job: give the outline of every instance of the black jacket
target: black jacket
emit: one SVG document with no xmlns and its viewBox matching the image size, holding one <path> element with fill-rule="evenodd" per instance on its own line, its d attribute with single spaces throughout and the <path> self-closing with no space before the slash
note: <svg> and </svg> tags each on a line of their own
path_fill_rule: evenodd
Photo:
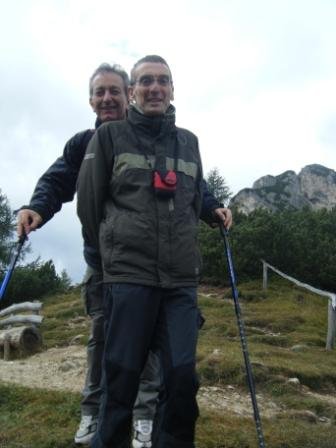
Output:
<svg viewBox="0 0 336 448">
<path fill-rule="evenodd" d="M 63 151 L 63 155 L 56 160 L 40 178 L 37 183 L 29 204 L 21 207 L 21 209 L 30 209 L 38 213 L 42 218 L 42 226 L 50 220 L 61 208 L 63 203 L 72 201 L 76 192 L 76 186 L 79 170 L 82 162 L 89 142 L 94 134 L 95 129 L 87 129 L 76 134 L 68 140 Z M 84 242 L 84 256 L 87 264 L 96 270 L 101 270 L 101 259 L 98 252 Z M 101 124 L 97 119 L 96 128 Z"/>
</svg>

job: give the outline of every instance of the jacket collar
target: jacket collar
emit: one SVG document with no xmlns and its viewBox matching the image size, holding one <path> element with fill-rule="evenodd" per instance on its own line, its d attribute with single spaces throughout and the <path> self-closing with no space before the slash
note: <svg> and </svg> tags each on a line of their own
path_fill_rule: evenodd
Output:
<svg viewBox="0 0 336 448">
<path fill-rule="evenodd" d="M 145 116 L 139 108 L 135 105 L 131 104 L 129 107 L 128 117 L 127 119 L 131 125 L 136 127 L 139 131 L 153 136 L 157 136 L 169 133 L 176 132 L 175 123 L 175 107 L 172 105 L 170 105 L 165 114 L 161 115 L 153 116 Z"/>
<path fill-rule="evenodd" d="M 99 129 L 97 128 L 103 123 L 97 116 L 95 123 L 95 129 Z"/>
</svg>

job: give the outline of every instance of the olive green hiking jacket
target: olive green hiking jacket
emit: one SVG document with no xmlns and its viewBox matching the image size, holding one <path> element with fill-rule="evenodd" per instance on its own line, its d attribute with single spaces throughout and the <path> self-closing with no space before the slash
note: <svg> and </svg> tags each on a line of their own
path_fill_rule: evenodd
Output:
<svg viewBox="0 0 336 448">
<path fill-rule="evenodd" d="M 77 210 L 83 229 L 83 236 L 88 243 L 100 251 L 102 257 L 105 282 L 124 282 L 166 288 L 196 285 L 200 274 L 201 262 L 197 242 L 197 229 L 202 203 L 202 169 L 197 137 L 189 131 L 175 126 L 175 109 L 171 105 L 165 116 L 146 117 L 131 105 L 127 121 L 111 122 L 101 125 L 90 142 L 78 177 L 78 201 Z M 154 170 L 159 167 L 177 171 L 177 183 L 175 195 L 171 198 L 159 197 L 155 192 L 153 184 Z M 211 219 L 211 209 L 207 218 Z"/>
</svg>

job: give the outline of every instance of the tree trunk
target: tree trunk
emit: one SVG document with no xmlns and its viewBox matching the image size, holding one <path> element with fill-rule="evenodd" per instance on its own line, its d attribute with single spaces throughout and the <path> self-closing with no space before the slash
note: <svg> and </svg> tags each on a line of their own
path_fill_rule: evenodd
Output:
<svg viewBox="0 0 336 448">
<path fill-rule="evenodd" d="M 42 307 L 42 303 L 37 301 L 33 302 L 23 302 L 16 304 L 14 304 L 0 311 L 0 317 L 3 316 L 14 313 L 18 311 L 23 311 L 21 310 L 30 311 L 34 311 L 38 313 L 41 309 Z"/>
<path fill-rule="evenodd" d="M 39 331 L 36 327 L 32 326 L 22 326 L 20 327 L 16 327 L 9 329 L 0 331 L 0 347 L 4 349 L 4 353 L 7 358 L 9 354 L 8 351 L 13 348 L 18 349 L 22 352 L 29 353 L 36 352 L 42 344 L 42 339 L 41 335 Z"/>
<path fill-rule="evenodd" d="M 5 326 L 16 324 L 24 324 L 28 325 L 31 324 L 38 325 L 42 323 L 43 317 L 44 316 L 34 315 L 28 315 L 22 314 L 24 315 L 12 315 L 6 318 L 0 320 L 0 327 Z"/>
</svg>

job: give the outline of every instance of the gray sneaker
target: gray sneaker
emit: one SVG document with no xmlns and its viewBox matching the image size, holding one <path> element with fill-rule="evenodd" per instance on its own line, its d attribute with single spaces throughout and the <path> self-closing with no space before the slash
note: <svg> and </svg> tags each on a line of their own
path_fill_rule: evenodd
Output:
<svg viewBox="0 0 336 448">
<path fill-rule="evenodd" d="M 83 415 L 81 419 L 79 427 L 75 435 L 75 439 L 74 440 L 76 444 L 80 444 L 85 445 L 89 444 L 93 437 L 97 429 L 98 417 L 96 416 L 87 415 Z"/>
<path fill-rule="evenodd" d="M 132 443 L 132 447 L 135 448 L 150 448 L 152 447 L 151 438 L 153 426 L 153 421 L 151 420 L 136 420 L 133 425 L 134 429 L 134 437 Z"/>
</svg>

